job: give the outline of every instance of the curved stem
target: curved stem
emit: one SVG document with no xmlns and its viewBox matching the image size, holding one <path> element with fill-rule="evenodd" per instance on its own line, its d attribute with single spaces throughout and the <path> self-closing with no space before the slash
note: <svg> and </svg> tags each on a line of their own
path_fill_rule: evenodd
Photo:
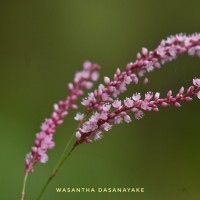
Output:
<svg viewBox="0 0 200 200">
<path fill-rule="evenodd" d="M 68 154 L 66 156 L 66 154 L 71 143 L 74 137 L 74 134 L 72 134 L 69 140 L 66 145 L 64 150 L 56 166 L 52 172 L 50 176 L 42 189 L 37 199 L 38 200 L 40 200 L 44 192 L 49 184 L 53 178 L 54 177 L 55 177 L 57 173 L 67 159 L 71 154 L 73 151 L 80 143 L 75 142 L 72 148 Z M 85 119 L 84 120 L 79 123 L 78 127 L 80 127 L 84 121 Z M 85 110 L 85 118 L 88 114 Z"/>
<path fill-rule="evenodd" d="M 60 169 L 64 163 L 71 154 L 73 151 L 78 145 L 78 143 L 75 143 L 69 153 L 64 157 L 64 156 L 61 156 L 61 159 L 56 166 L 52 172 L 50 176 L 45 184 L 38 197 L 37 200 L 41 199 L 42 196 L 47 187 L 51 181 L 56 175 L 57 173 Z M 68 148 L 69 144 L 71 140 L 69 140 L 68 144 L 66 146 L 65 151 L 64 149 L 63 155 L 64 155 L 65 152 Z"/>
<path fill-rule="evenodd" d="M 67 152 L 70 145 L 74 137 L 74 134 L 72 134 L 69 140 L 66 145 L 64 150 L 61 156 L 59 162 L 58 160 L 57 167 L 60 161 L 61 160 L 65 157 L 66 153 Z"/>
<path fill-rule="evenodd" d="M 22 189 L 21 200 L 24 200 L 25 195 L 25 191 L 27 179 L 28 177 L 28 173 L 26 173 L 24 177 L 23 185 Z"/>
</svg>

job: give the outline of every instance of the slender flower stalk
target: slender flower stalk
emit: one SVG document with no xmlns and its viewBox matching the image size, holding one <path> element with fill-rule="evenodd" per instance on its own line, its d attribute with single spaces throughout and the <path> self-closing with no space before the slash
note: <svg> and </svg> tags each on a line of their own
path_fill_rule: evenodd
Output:
<svg viewBox="0 0 200 200">
<path fill-rule="evenodd" d="M 66 97 L 65 101 L 60 101 L 56 104 L 54 104 L 54 110 L 50 118 L 47 119 L 42 123 L 40 132 L 36 134 L 35 144 L 34 145 L 31 152 L 27 154 L 25 162 L 26 166 L 25 177 L 23 187 L 22 195 L 21 199 L 24 200 L 26 181 L 27 177 L 29 173 L 33 171 L 33 168 L 35 164 L 39 162 L 44 163 L 48 162 L 47 149 L 51 149 L 55 146 L 55 142 L 53 141 L 53 137 L 55 133 L 57 126 L 61 125 L 63 123 L 63 119 L 68 113 L 69 109 L 77 109 L 77 105 L 74 103 L 77 99 L 80 96 L 84 94 L 83 88 L 90 89 L 91 89 L 93 85 L 93 81 L 97 81 L 99 76 L 98 72 L 100 68 L 100 66 L 96 64 L 94 64 L 90 62 L 85 62 L 83 65 L 83 70 L 79 72 L 76 73 L 74 78 L 74 82 L 68 84 L 68 87 L 70 91 L 70 95 Z"/>
<path fill-rule="evenodd" d="M 50 176 L 46 182 L 39 195 L 37 199 L 38 200 L 40 200 L 43 194 L 47 187 L 50 183 L 52 179 L 56 176 L 57 173 L 61 168 L 65 162 L 69 157 L 71 154 L 75 149 L 78 145 L 75 143 L 72 148 L 67 154 L 62 157 L 61 158 L 56 166 L 53 170 Z M 71 142 L 67 143 L 70 144 L 70 143 Z M 66 153 L 66 151 L 63 152 Z"/>
</svg>

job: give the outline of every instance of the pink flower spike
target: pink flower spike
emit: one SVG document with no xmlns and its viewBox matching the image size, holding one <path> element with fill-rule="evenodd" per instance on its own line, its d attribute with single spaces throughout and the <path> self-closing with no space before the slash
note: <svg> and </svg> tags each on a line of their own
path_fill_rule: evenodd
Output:
<svg viewBox="0 0 200 200">
<path fill-rule="evenodd" d="M 62 101 L 57 102 L 59 103 L 54 104 L 54 110 L 48 119 L 47 119 L 42 123 L 40 132 L 36 134 L 36 137 L 34 145 L 31 152 L 27 156 L 25 161 L 26 165 L 26 174 L 27 174 L 33 171 L 33 166 L 39 162 L 44 163 L 46 163 L 48 159 L 47 152 L 48 150 L 53 148 L 55 145 L 54 140 L 53 142 L 53 137 L 56 131 L 57 126 L 61 125 L 63 123 L 63 119 L 68 113 L 69 108 L 74 109 L 78 108 L 74 101 L 85 92 L 83 92 L 84 87 L 88 88 L 89 89 L 94 84 L 91 82 L 92 78 L 92 74 L 97 72 L 100 68 L 97 64 L 94 64 L 90 62 L 85 62 L 83 68 L 85 68 L 81 71 L 80 71 L 75 74 L 73 83 L 69 83 L 68 85 L 70 92 L 69 96 L 68 96 Z M 83 104 L 89 106 L 91 102 L 91 98 L 87 99 L 82 102 Z M 82 114 L 77 114 L 75 118 L 76 120 L 80 120 L 84 117 L 83 116 Z M 89 129 L 95 128 L 97 128 L 93 125 L 88 127 Z"/>
</svg>

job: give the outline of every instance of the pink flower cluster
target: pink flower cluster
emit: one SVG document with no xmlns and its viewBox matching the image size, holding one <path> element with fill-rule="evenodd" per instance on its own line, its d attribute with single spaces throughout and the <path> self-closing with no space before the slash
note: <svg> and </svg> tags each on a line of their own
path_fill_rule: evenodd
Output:
<svg viewBox="0 0 200 200">
<path fill-rule="evenodd" d="M 171 36 L 165 40 L 162 40 L 160 44 L 154 51 L 150 51 L 146 48 L 142 48 L 142 53 L 138 53 L 136 61 L 133 64 L 132 62 L 126 65 L 126 70 L 122 72 L 118 68 L 114 76 L 113 82 L 109 77 L 105 77 L 104 80 L 105 85 L 101 84 L 98 89 L 93 92 L 89 94 L 89 96 L 82 101 L 82 104 L 88 108 L 88 111 L 92 111 L 94 109 L 101 109 L 102 105 L 106 102 L 113 102 L 113 97 L 115 98 L 121 93 L 126 92 L 126 86 L 131 83 L 137 84 L 139 80 L 139 77 L 143 77 L 146 73 L 154 70 L 161 67 L 161 64 L 174 60 L 177 56 L 187 52 L 190 55 L 196 55 L 200 57 L 200 33 L 196 33 L 191 35 L 187 36 L 183 34 L 179 34 L 174 36 Z M 148 83 L 148 79 L 145 77 L 144 82 L 145 84 Z"/>
<path fill-rule="evenodd" d="M 114 75 L 114 79 L 112 80 L 108 77 L 104 77 L 104 84 L 100 84 L 98 88 L 95 91 L 88 94 L 87 98 L 83 99 L 82 103 L 86 108 L 86 113 L 77 113 L 75 120 L 80 121 L 80 125 L 76 134 L 76 145 L 86 142 L 92 142 L 92 139 L 95 140 L 101 139 L 103 135 L 102 132 L 110 130 L 114 124 L 119 124 L 123 122 L 129 123 L 133 120 L 129 113 L 133 112 L 135 119 L 140 119 L 144 116 L 144 112 L 158 111 L 160 107 L 165 107 L 172 105 L 180 107 L 182 102 L 192 100 L 192 96 L 196 95 L 200 100 L 200 79 L 193 79 L 193 86 L 189 87 L 185 93 L 183 86 L 178 93 L 173 97 L 171 89 L 167 94 L 165 98 L 160 98 L 160 93 L 147 92 L 143 99 L 140 93 L 133 94 L 132 96 L 123 100 L 116 99 L 119 95 L 127 90 L 127 85 L 132 83 L 137 84 L 140 77 L 144 77 L 144 83 L 144 84 L 148 84 L 148 78 L 145 77 L 145 74 L 161 67 L 161 64 L 174 60 L 179 55 L 186 53 L 192 56 L 196 55 L 200 57 L 200 33 L 196 33 L 188 36 L 181 34 L 171 36 L 165 40 L 162 40 L 159 46 L 155 50 L 151 51 L 145 48 L 142 48 L 142 52 L 137 54 L 136 62 L 127 64 L 126 69 L 121 72 L 119 68 Z M 84 95 L 83 88 L 91 89 L 93 85 L 93 81 L 97 80 L 99 76 L 98 72 L 101 67 L 88 61 L 83 64 L 84 69 L 76 74 L 73 83 L 69 83 L 68 87 L 70 91 L 70 95 L 66 97 L 65 101 L 60 101 L 54 105 L 54 110 L 50 118 L 46 119 L 42 125 L 40 132 L 36 134 L 35 144 L 34 145 L 31 152 L 27 154 L 25 164 L 26 162 L 26 174 L 30 173 L 33 169 L 34 165 L 39 162 L 46 163 L 48 159 L 47 150 L 53 148 L 55 145 L 53 139 L 56 129 L 56 127 L 63 123 L 63 119 L 68 113 L 69 108 L 76 110 L 77 106 L 74 102 L 79 96 Z"/>
<path fill-rule="evenodd" d="M 165 40 L 162 40 L 159 46 L 155 50 L 151 51 L 145 48 L 142 48 L 142 52 L 137 54 L 136 62 L 127 64 L 126 70 L 122 72 L 118 68 L 114 76 L 114 80 L 112 80 L 108 77 L 104 77 L 104 84 L 100 84 L 98 88 L 93 92 L 89 94 L 87 98 L 83 99 L 82 103 L 87 109 L 87 115 L 93 111 L 98 110 L 90 118 L 87 122 L 84 118 L 85 118 L 84 114 L 77 114 L 76 119 L 78 121 L 80 117 L 84 122 L 76 133 L 77 143 L 87 142 L 91 142 L 90 136 L 94 136 L 94 140 L 100 139 L 102 136 L 102 130 L 109 131 L 113 124 L 118 124 L 124 121 L 128 123 L 131 121 L 131 117 L 125 111 L 131 110 L 134 112 L 136 120 L 142 118 L 144 114 L 143 111 L 158 111 L 158 105 L 165 107 L 171 104 L 179 107 L 181 102 L 191 100 L 191 97 L 199 87 L 198 85 L 200 79 L 194 79 L 193 81 L 194 87 L 191 87 L 189 91 L 184 95 L 183 94 L 184 89 L 182 88 L 176 97 L 172 97 L 170 92 L 168 93 L 167 98 L 161 100 L 159 92 L 154 95 L 150 92 L 145 94 L 145 99 L 141 101 L 141 96 L 139 93 L 132 96 L 132 98 L 125 98 L 123 106 L 121 100 L 116 99 L 119 95 L 127 90 L 126 86 L 132 83 L 137 84 L 139 80 L 139 77 L 143 77 L 145 74 L 161 67 L 161 64 L 174 60 L 177 56 L 187 52 L 190 56 L 196 55 L 200 57 L 200 33 L 196 33 L 188 36 L 181 34 L 169 37 Z M 148 84 L 148 79 L 145 76 L 144 83 Z M 111 108 L 116 109 L 110 113 Z M 200 95 L 198 91 L 197 95 L 198 99 Z M 152 100 L 154 97 L 154 103 Z"/>
<path fill-rule="evenodd" d="M 75 74 L 74 81 L 73 83 L 69 83 L 68 87 L 70 91 L 70 95 L 66 97 L 65 101 L 60 101 L 56 104 L 54 106 L 54 110 L 50 118 L 46 119 L 42 125 L 41 124 L 41 129 L 39 133 L 36 134 L 35 144 L 34 145 L 31 152 L 27 154 L 25 162 L 26 164 L 26 172 L 27 174 L 33 171 L 33 167 L 37 162 L 46 163 L 48 159 L 47 152 L 47 150 L 52 148 L 56 145 L 55 144 L 53 140 L 53 136 L 55 132 L 57 126 L 61 125 L 63 123 L 63 119 L 68 113 L 69 108 L 73 109 L 77 109 L 77 105 L 73 103 L 78 97 L 84 93 L 83 90 L 84 88 L 89 89 L 93 86 L 93 82 L 91 81 L 97 81 L 99 74 L 98 72 L 100 68 L 100 66 L 96 64 L 94 64 L 90 62 L 85 62 L 83 65 L 83 70 Z"/>
<path fill-rule="evenodd" d="M 129 111 L 133 113 L 136 119 L 140 119 L 144 116 L 144 112 L 159 111 L 159 106 L 164 108 L 173 105 L 180 108 L 182 102 L 188 101 L 192 101 L 192 96 L 196 95 L 200 100 L 200 79 L 193 79 L 193 86 L 189 87 L 184 95 L 184 87 L 180 87 L 179 93 L 173 96 L 171 90 L 168 92 L 165 98 L 160 98 L 160 93 L 156 92 L 154 95 L 151 91 L 146 93 L 144 99 L 142 99 L 140 93 L 134 94 L 131 98 L 126 98 L 123 102 L 117 99 L 110 103 L 106 103 L 101 107 L 101 111 L 93 113 L 88 121 L 85 121 L 79 129 L 76 134 L 77 143 L 88 142 L 92 142 L 91 137 L 95 140 L 101 139 L 103 135 L 102 136 L 102 131 L 108 131 L 112 128 L 113 124 L 119 124 L 124 122 L 128 123 L 132 121 Z M 79 113 L 76 117 L 76 120 L 82 120 L 84 115 Z M 82 116 L 78 118 L 77 116 Z"/>
</svg>

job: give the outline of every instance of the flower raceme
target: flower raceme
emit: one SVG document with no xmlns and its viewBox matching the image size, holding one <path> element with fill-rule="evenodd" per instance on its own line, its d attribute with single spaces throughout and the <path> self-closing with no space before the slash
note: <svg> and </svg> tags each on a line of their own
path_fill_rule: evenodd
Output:
<svg viewBox="0 0 200 200">
<path fill-rule="evenodd" d="M 191 56 L 196 55 L 200 57 L 200 33 L 196 33 L 188 36 L 181 34 L 169 37 L 165 40 L 162 40 L 159 46 L 154 51 L 149 51 L 145 48 L 142 48 L 142 53 L 137 54 L 136 62 L 127 64 L 125 71 L 121 72 L 119 68 L 114 75 L 114 80 L 112 80 L 108 77 L 104 77 L 104 84 L 100 84 L 98 88 L 93 92 L 89 94 L 87 98 L 83 99 L 82 103 L 87 109 L 86 113 L 88 114 L 96 111 L 88 120 L 84 119 L 82 125 L 76 133 L 77 143 L 88 142 L 92 142 L 90 135 L 95 140 L 102 138 L 102 130 L 106 131 L 110 130 L 113 124 L 118 124 L 124 121 L 128 123 L 131 122 L 131 118 L 127 113 L 127 111 L 132 111 L 135 115 L 135 119 L 140 119 L 144 116 L 144 111 L 158 111 L 158 106 L 166 107 L 172 104 L 179 108 L 182 102 L 191 100 L 192 96 L 196 94 L 199 99 L 200 97 L 199 87 L 200 83 L 200 79 L 193 79 L 193 85 L 184 96 L 183 94 L 184 90 L 183 86 L 175 97 L 171 97 L 173 92 L 169 91 L 165 99 L 159 99 L 160 95 L 157 91 L 154 96 L 152 92 L 145 93 L 145 98 L 142 101 L 140 93 L 134 94 L 131 98 L 127 98 L 123 101 L 116 99 L 118 95 L 126 91 L 126 86 L 131 83 L 137 84 L 140 77 L 143 77 L 147 73 L 161 67 L 161 64 L 174 60 L 179 55 L 186 53 Z M 148 83 L 148 79 L 145 76 L 144 81 L 145 85 Z M 81 118 L 85 118 L 83 113 Z M 153 97 L 155 101 L 151 101 Z M 114 111 L 110 108 L 114 108 Z"/>
<path fill-rule="evenodd" d="M 178 34 L 174 36 L 170 36 L 166 40 L 162 40 L 160 44 L 155 50 L 151 51 L 145 48 L 142 48 L 142 52 L 137 54 L 135 62 L 128 63 L 124 72 L 117 68 L 113 81 L 108 77 L 104 77 L 104 84 L 100 84 L 94 92 L 89 93 L 87 97 L 82 100 L 82 104 L 87 110 L 83 113 L 78 112 L 74 119 L 80 122 L 75 136 L 76 140 L 71 150 L 61 159 L 49 178 L 41 192 L 38 199 L 40 198 L 51 180 L 56 174 L 64 162 L 75 148 L 75 147 L 84 142 L 89 143 L 101 139 L 104 131 L 109 131 L 113 125 L 123 123 L 121 122 L 129 123 L 132 121 L 133 117 L 139 120 L 143 117 L 145 112 L 157 111 L 161 108 L 164 108 L 172 105 L 179 108 L 183 102 L 191 101 L 195 95 L 200 100 L 200 78 L 193 79 L 193 84 L 186 90 L 182 86 L 177 94 L 173 95 L 171 90 L 167 93 L 165 97 L 161 97 L 160 93 L 147 92 L 146 94 L 135 93 L 130 97 L 121 100 L 117 97 L 127 90 L 127 85 L 132 83 L 137 84 L 139 80 L 139 78 L 144 77 L 143 83 L 148 84 L 148 78 L 144 76 L 149 72 L 159 68 L 167 62 L 172 61 L 179 55 L 186 53 L 191 56 L 195 55 L 200 57 L 200 33 L 196 33 L 191 35 Z M 77 105 L 75 103 L 78 97 L 84 94 L 83 88 L 91 89 L 94 81 L 98 80 L 100 66 L 86 61 L 83 65 L 83 70 L 75 74 L 73 83 L 69 83 L 68 86 L 70 93 L 64 101 L 60 101 L 54 105 L 54 110 L 50 117 L 43 122 L 40 132 L 36 134 L 35 144 L 32 148 L 31 152 L 27 154 L 25 162 L 26 166 L 26 171 L 22 191 L 22 195 L 21 199 L 24 200 L 26 181 L 29 173 L 33 171 L 33 166 L 39 162 L 46 163 L 48 159 L 47 151 L 55 146 L 53 139 L 57 126 L 61 125 L 63 123 L 63 119 L 68 113 L 69 109 L 77 109 Z M 65 149 L 64 154 L 65 154 L 67 149 Z"/>
<path fill-rule="evenodd" d="M 133 94 L 133 97 L 127 98 L 123 101 L 117 99 L 113 101 L 113 103 L 104 104 L 102 107 L 102 111 L 93 113 L 88 121 L 84 122 L 76 134 L 77 141 L 78 143 L 87 142 L 92 142 L 91 138 L 93 137 L 94 141 L 102 138 L 102 132 L 110 130 L 114 124 L 119 124 L 124 121 L 124 122 L 128 123 L 132 121 L 131 117 L 128 113 L 133 113 L 136 119 L 140 119 L 144 116 L 144 112 L 159 111 L 159 106 L 164 108 L 173 105 L 180 108 L 182 102 L 191 101 L 193 96 L 197 96 L 200 100 L 200 79 L 193 79 L 193 86 L 189 87 L 184 94 L 184 87 L 182 87 L 177 94 L 173 96 L 171 89 L 167 94 L 165 98 L 160 98 L 160 93 L 156 92 L 154 95 L 152 92 L 147 92 L 144 98 L 142 99 L 140 94 Z"/>
<path fill-rule="evenodd" d="M 41 128 L 40 132 L 36 134 L 35 144 L 34 145 L 31 152 L 27 154 L 25 164 L 26 162 L 26 174 L 30 173 L 33 169 L 34 165 L 39 162 L 44 163 L 46 163 L 48 159 L 47 152 L 48 149 L 52 149 L 55 145 L 55 142 L 53 140 L 53 136 L 55 133 L 57 125 L 58 126 L 62 124 L 63 123 L 63 119 L 68 113 L 69 109 L 77 109 L 77 105 L 74 103 L 77 98 L 82 95 L 84 94 L 83 90 L 84 88 L 89 89 L 91 89 L 93 85 L 93 81 L 97 81 L 99 76 L 98 72 L 100 68 L 100 66 L 96 64 L 94 64 L 90 62 L 85 62 L 83 65 L 83 70 L 79 72 L 76 73 L 74 78 L 74 82 L 68 84 L 68 87 L 70 91 L 70 95 L 66 97 L 65 101 L 60 101 L 56 104 L 54 106 L 54 110 L 50 118 L 46 119 L 41 126 Z M 79 118 L 76 119 L 80 119 L 80 116 Z"/>
<path fill-rule="evenodd" d="M 124 71 L 117 70 L 112 81 L 109 77 L 104 77 L 104 84 L 100 84 L 98 88 L 93 92 L 90 93 L 86 98 L 82 100 L 82 105 L 87 108 L 85 113 L 77 113 L 74 119 L 81 122 L 76 134 L 76 145 L 77 145 L 83 142 L 92 142 L 92 139 L 97 140 L 102 138 L 102 131 L 109 131 L 114 124 L 119 124 L 124 121 L 129 124 L 132 120 L 129 112 L 133 113 L 136 119 L 141 119 L 145 112 L 158 111 L 160 107 L 165 107 L 172 105 L 180 107 L 182 102 L 191 100 L 195 94 L 200 99 L 200 94 L 199 90 L 200 86 L 200 79 L 193 79 L 193 85 L 184 94 L 184 88 L 182 87 L 177 95 L 173 96 L 170 90 L 165 98 L 160 98 L 160 94 L 158 92 L 154 94 L 151 92 L 146 93 L 143 99 L 140 93 L 137 93 L 130 97 L 123 100 L 116 99 L 119 95 L 127 90 L 127 86 L 131 83 L 138 84 L 139 78 L 144 77 L 144 83 L 147 84 L 149 80 L 145 76 L 147 73 L 152 71 L 161 67 L 161 65 L 173 60 L 179 55 L 186 53 L 192 56 L 196 55 L 200 57 L 200 33 L 196 33 L 188 36 L 181 34 L 169 37 L 165 40 L 162 40 L 159 46 L 155 50 L 150 51 L 145 48 L 142 48 L 142 52 L 137 54 L 136 61 L 129 63 Z M 32 171 L 35 164 L 39 162 L 46 163 L 48 159 L 47 150 L 53 148 L 55 145 L 53 138 L 57 127 L 63 123 L 63 119 L 68 113 L 69 109 L 77 109 L 77 105 L 73 102 L 80 96 L 84 94 L 83 88 L 91 89 L 93 85 L 92 81 L 96 81 L 100 75 L 98 73 L 100 66 L 87 61 L 83 64 L 84 69 L 76 74 L 73 83 L 69 83 L 68 87 L 70 91 L 70 95 L 66 97 L 65 101 L 60 101 L 54 105 L 54 110 L 50 118 L 46 119 L 42 125 L 40 132 L 36 134 L 35 144 L 34 145 L 31 152 L 27 154 L 25 164 L 26 162 L 26 174 L 28 174 Z"/>
<path fill-rule="evenodd" d="M 104 80 L 105 85 L 100 84 L 97 90 L 92 93 L 90 93 L 88 97 L 83 100 L 82 103 L 86 108 L 87 106 L 88 111 L 92 111 L 93 109 L 97 109 L 101 110 L 102 105 L 106 102 L 112 102 L 114 97 L 115 98 L 120 94 L 126 91 L 126 86 L 131 83 L 138 84 L 139 78 L 145 76 L 145 74 L 161 67 L 161 64 L 174 60 L 177 56 L 182 54 L 187 53 L 191 56 L 196 55 L 200 57 L 200 33 L 196 33 L 191 35 L 187 36 L 183 34 L 180 34 L 173 36 L 168 37 L 166 40 L 162 40 L 160 44 L 156 49 L 152 51 L 148 51 L 146 48 L 142 48 L 142 53 L 137 53 L 137 58 L 135 62 L 127 64 L 125 71 L 121 72 L 119 68 L 114 75 L 114 80 L 112 80 L 108 77 L 105 77 Z M 144 83 L 146 84 L 148 83 L 148 79 L 144 77 Z"/>
</svg>

